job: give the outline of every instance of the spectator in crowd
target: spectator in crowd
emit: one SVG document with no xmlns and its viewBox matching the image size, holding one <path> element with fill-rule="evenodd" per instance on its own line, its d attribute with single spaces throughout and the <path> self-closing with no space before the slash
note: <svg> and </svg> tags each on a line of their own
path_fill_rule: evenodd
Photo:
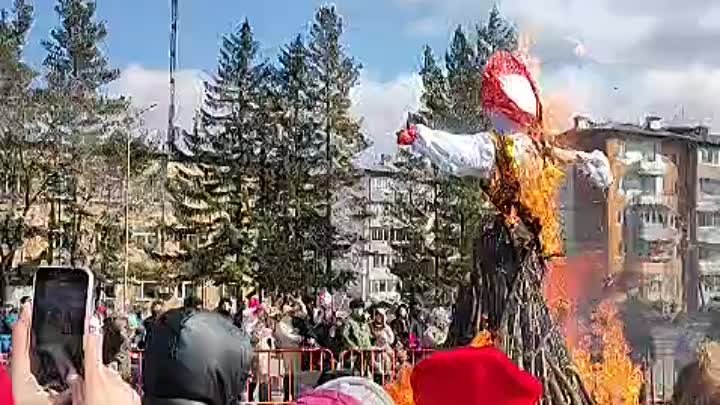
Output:
<svg viewBox="0 0 720 405">
<path fill-rule="evenodd" d="M 276 349 L 275 340 L 273 334 L 274 324 L 274 320 L 268 316 L 266 311 L 261 309 L 257 311 L 258 321 L 253 331 L 253 335 L 251 341 L 256 349 L 253 358 L 253 366 L 254 380 L 249 390 L 251 394 L 255 392 L 257 386 L 257 401 L 262 402 L 270 402 L 270 375 L 272 366 L 279 366 L 278 361 L 268 352 Z M 280 367 L 277 371 L 282 371 Z"/>
<path fill-rule="evenodd" d="M 720 404 L 720 343 L 712 341 L 702 343 L 696 360 L 690 363 L 683 368 L 678 375 L 673 392 L 672 405 L 711 405 Z"/>
<path fill-rule="evenodd" d="M 129 326 L 132 330 L 136 330 L 142 326 L 143 316 L 143 307 L 138 304 L 134 304 L 132 309 L 128 315 L 128 320 Z"/>
<path fill-rule="evenodd" d="M 154 324 L 157 318 L 162 314 L 164 305 L 162 301 L 154 301 L 151 306 L 151 313 L 149 317 L 144 320 L 143 324 L 144 334 L 140 348 L 143 349 L 148 343 L 152 337 Z"/>
<path fill-rule="evenodd" d="M 130 354 L 130 338 L 131 332 L 127 318 L 119 314 L 104 320 L 103 331 L 104 338 L 103 343 L 103 362 L 112 369 L 118 372 L 125 382 L 132 382 L 132 374 Z"/>
<path fill-rule="evenodd" d="M 425 329 L 425 331 L 422 337 L 422 346 L 425 348 L 435 349 L 440 347 L 446 342 L 449 325 L 449 317 L 446 310 L 442 308 L 434 308 L 431 313 L 429 325 Z"/>
<path fill-rule="evenodd" d="M 409 312 L 410 320 L 410 341 L 409 348 L 416 348 L 422 338 L 425 334 L 425 330 L 427 326 L 427 321 L 426 316 L 420 304 L 416 301 L 411 301 Z"/>
<path fill-rule="evenodd" d="M 410 321 L 408 317 L 408 307 L 404 303 L 399 305 L 395 312 L 395 317 L 390 325 L 395 335 L 396 341 L 395 343 L 400 345 L 405 348 L 409 348 L 410 330 Z"/>
<path fill-rule="evenodd" d="M 383 308 L 376 308 L 373 317 L 373 321 L 371 324 L 371 330 L 374 346 L 381 351 L 374 353 L 373 364 L 373 369 L 376 376 L 376 382 L 382 383 L 384 379 L 383 375 L 389 374 L 393 367 L 394 354 L 393 349 L 393 343 L 395 340 L 395 336 L 391 328 L 388 324 L 386 318 L 386 310 Z"/>
<path fill-rule="evenodd" d="M 370 327 L 366 321 L 365 305 L 362 300 L 356 299 L 350 302 L 351 315 L 346 319 L 342 328 L 342 332 L 341 336 L 343 349 L 361 349 L 359 350 L 369 349 L 372 347 Z"/>
<path fill-rule="evenodd" d="M 216 309 L 216 312 L 220 313 L 222 315 L 232 319 L 232 309 L 233 305 L 231 300 L 227 298 L 221 298 Z"/>
<path fill-rule="evenodd" d="M 298 318 L 306 318 L 308 315 L 306 306 L 301 300 L 294 297 L 287 297 L 279 300 L 277 304 L 280 310 L 279 321 L 276 323 L 274 335 L 278 348 L 283 350 L 289 350 L 281 355 L 284 364 L 285 374 L 285 401 L 291 401 L 297 398 L 297 384 L 291 384 L 290 375 L 297 375 L 300 370 L 302 357 L 298 350 L 302 345 L 304 338 L 296 327 Z"/>
<path fill-rule="evenodd" d="M 213 311 L 198 310 L 194 308 L 181 308 L 171 310 L 161 315 L 156 322 L 152 340 L 148 344 L 145 355 L 146 365 L 143 380 L 144 397 L 142 402 L 146 405 L 224 405 L 239 404 L 246 389 L 253 354 L 249 336 L 240 329 L 234 326 L 231 320 Z"/>
</svg>

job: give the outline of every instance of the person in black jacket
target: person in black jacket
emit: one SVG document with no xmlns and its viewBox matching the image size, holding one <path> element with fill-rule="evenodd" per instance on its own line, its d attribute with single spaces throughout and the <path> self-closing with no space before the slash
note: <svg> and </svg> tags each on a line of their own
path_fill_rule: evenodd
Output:
<svg viewBox="0 0 720 405">
<path fill-rule="evenodd" d="M 215 312 L 188 308 L 172 309 L 160 316 L 154 326 L 153 337 L 147 346 L 145 356 L 147 365 L 143 377 L 143 405 L 239 405 L 249 377 L 253 353 L 249 336 L 243 331 L 233 325 L 232 320 Z"/>
</svg>

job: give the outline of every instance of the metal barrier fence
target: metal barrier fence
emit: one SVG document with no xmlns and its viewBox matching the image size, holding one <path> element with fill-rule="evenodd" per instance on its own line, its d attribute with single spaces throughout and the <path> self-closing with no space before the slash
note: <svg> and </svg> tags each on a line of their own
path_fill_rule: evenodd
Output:
<svg viewBox="0 0 720 405">
<path fill-rule="evenodd" d="M 382 385 L 392 382 L 404 365 L 414 366 L 435 351 L 430 349 L 403 351 L 376 349 L 343 351 L 336 359 L 331 351 L 321 348 L 301 349 L 256 350 L 250 378 L 246 385 L 244 402 L 240 404 L 274 405 L 293 404 L 295 399 L 309 387 L 315 386 L 325 372 L 334 371 L 364 376 Z M 671 399 L 673 385 L 677 374 L 677 369 L 669 370 L 664 362 L 647 363 L 643 365 L 645 384 L 640 405 L 653 405 L 668 404 Z M 143 355 L 141 351 L 131 352 L 132 383 L 142 396 L 143 390 L 142 383 Z M 0 354 L 0 365 L 9 366 L 9 354 Z"/>
</svg>

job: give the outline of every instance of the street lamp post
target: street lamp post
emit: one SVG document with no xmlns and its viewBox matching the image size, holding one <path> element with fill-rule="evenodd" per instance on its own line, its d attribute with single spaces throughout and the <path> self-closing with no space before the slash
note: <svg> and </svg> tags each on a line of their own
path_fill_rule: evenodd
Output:
<svg viewBox="0 0 720 405">
<path fill-rule="evenodd" d="M 128 291 L 129 259 L 129 239 L 130 235 L 129 228 L 129 207 L 130 203 L 129 199 L 130 189 L 131 165 L 131 149 L 132 131 L 128 131 L 126 142 L 126 166 L 125 197 L 125 242 L 124 246 L 125 254 L 123 278 L 123 310 L 125 311 L 129 310 Z M 154 103 L 138 111 L 137 116 L 139 119 L 146 113 L 154 109 L 158 105 Z"/>
</svg>

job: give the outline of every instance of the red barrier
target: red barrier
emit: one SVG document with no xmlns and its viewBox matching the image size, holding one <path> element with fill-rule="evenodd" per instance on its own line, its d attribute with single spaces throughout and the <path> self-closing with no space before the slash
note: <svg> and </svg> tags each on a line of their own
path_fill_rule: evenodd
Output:
<svg viewBox="0 0 720 405">
<path fill-rule="evenodd" d="M 338 369 L 350 370 L 363 376 L 371 378 L 377 383 L 381 385 L 385 385 L 391 382 L 397 377 L 400 370 L 405 366 L 413 366 L 435 351 L 431 349 L 398 350 L 377 348 L 363 350 L 355 349 L 345 351 L 340 354 L 338 365 Z"/>
<path fill-rule="evenodd" d="M 290 404 L 307 389 L 314 386 L 323 372 L 335 369 L 335 358 L 330 350 L 319 348 L 294 349 L 256 350 L 254 354 L 251 376 L 247 384 L 244 404 L 265 404 L 269 405 Z"/>
</svg>

